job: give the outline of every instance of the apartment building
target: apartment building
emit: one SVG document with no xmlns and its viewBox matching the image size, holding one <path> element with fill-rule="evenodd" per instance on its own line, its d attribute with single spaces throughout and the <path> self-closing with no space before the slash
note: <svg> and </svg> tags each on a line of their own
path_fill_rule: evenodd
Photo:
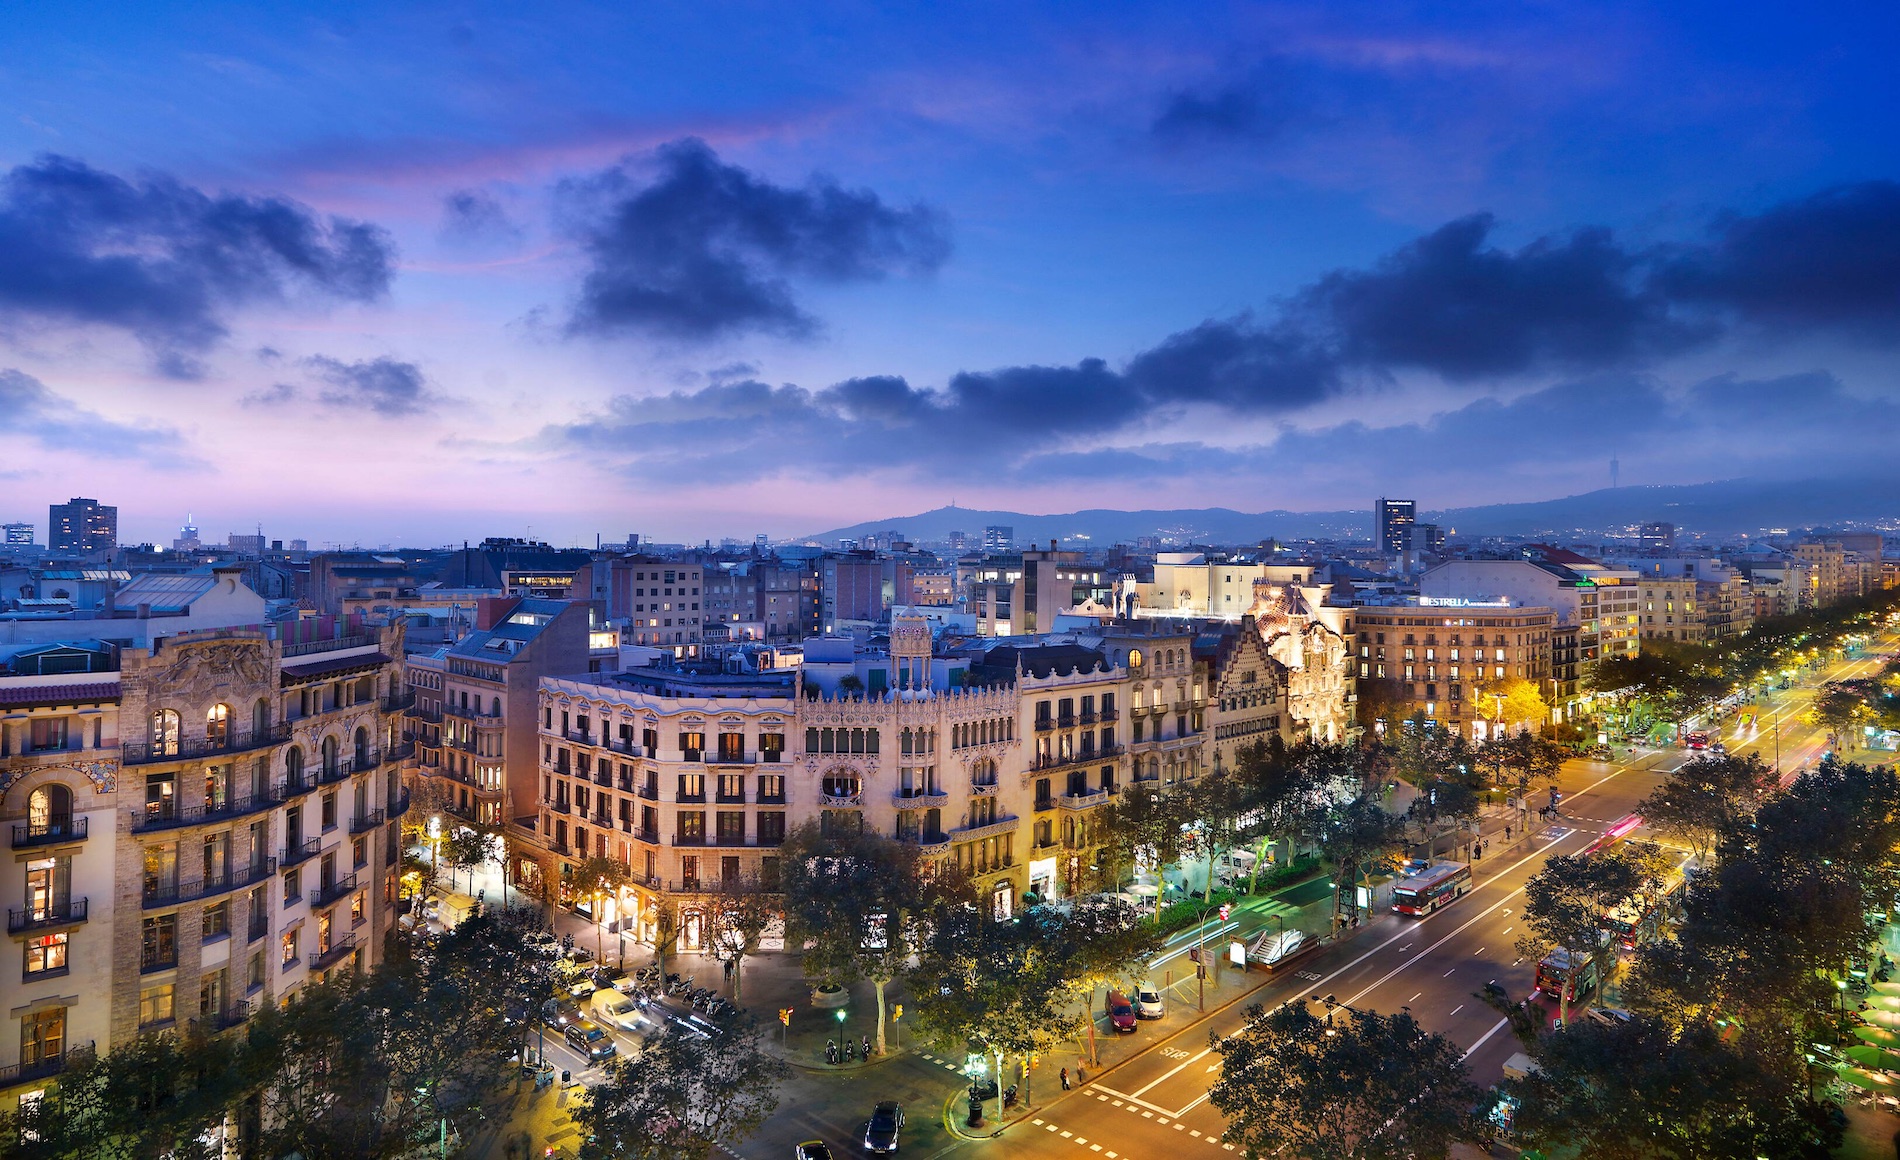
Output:
<svg viewBox="0 0 1900 1160">
<path fill-rule="evenodd" d="M 1496 702 L 1487 698 L 1487 689 L 1513 679 L 1531 680 L 1548 699 L 1554 687 L 1551 680 L 1551 639 L 1557 616 L 1550 607 L 1518 605 L 1502 599 L 1485 602 L 1449 597 L 1401 597 L 1353 608 L 1358 690 L 1364 719 L 1375 728 L 1390 729 L 1418 714 L 1482 739 L 1498 729 L 1539 728 L 1545 721 L 1499 721 Z"/>
<path fill-rule="evenodd" d="M 696 656 L 703 641 L 705 616 L 703 592 L 705 566 L 697 563 L 674 561 L 648 555 L 629 555 L 595 562 L 595 568 L 610 568 L 609 602 L 604 612 L 609 619 L 625 626 L 623 643 L 668 648 L 677 656 Z"/>
<path fill-rule="evenodd" d="M 150 1030 L 191 1026 L 211 1032 L 237 1025 L 256 1007 L 332 970 L 374 966 L 394 917 L 401 820 L 409 806 L 398 714 L 404 702 L 402 627 L 328 621 L 188 631 L 123 646 L 94 641 L 32 647 L 13 654 L 0 681 L 0 780 L 15 858 L 0 874 L 0 893 L 20 901 L 9 909 L 9 933 L 22 948 L 19 970 L 0 972 L 0 1005 L 18 1030 L 0 1034 L 0 1099 L 9 1107 L 41 1090 L 80 1051 L 106 1051 Z"/>
</svg>

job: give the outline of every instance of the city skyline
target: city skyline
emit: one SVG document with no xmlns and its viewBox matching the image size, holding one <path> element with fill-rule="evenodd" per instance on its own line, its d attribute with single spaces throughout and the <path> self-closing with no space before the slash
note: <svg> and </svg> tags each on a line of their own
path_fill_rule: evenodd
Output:
<svg viewBox="0 0 1900 1160">
<path fill-rule="evenodd" d="M 945 505 L 1044 512 L 1095 508 L 1359 509 L 1383 491 L 1446 507 L 1555 497 L 1622 485 L 1826 477 L 1893 483 L 1879 448 L 1900 430 L 1889 341 L 1900 307 L 1900 189 L 1893 177 L 1891 14 L 1696 13 L 1641 5 L 1513 17 L 1256 7 L 1207 16 L 1052 7 L 985 20 L 922 11 L 760 13 L 743 32 L 707 13 L 572 8 L 528 22 L 452 9 L 282 11 L 266 27 L 209 9 L 117 20 L 109 11 L 23 13 L 15 32 L 22 62 L 0 79 L 15 116 L 0 128 L 0 425 L 18 450 L 0 470 L 0 510 L 23 520 L 78 492 L 126 507 L 125 539 L 167 542 L 187 510 L 211 538 L 263 524 L 312 541 L 426 543 L 527 529 L 557 545 L 635 530 L 662 540 L 796 534 Z"/>
</svg>

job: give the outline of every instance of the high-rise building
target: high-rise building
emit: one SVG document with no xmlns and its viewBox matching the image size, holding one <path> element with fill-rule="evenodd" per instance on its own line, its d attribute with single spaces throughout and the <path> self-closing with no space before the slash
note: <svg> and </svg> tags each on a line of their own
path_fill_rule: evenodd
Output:
<svg viewBox="0 0 1900 1160">
<path fill-rule="evenodd" d="M 4 529 L 4 541 L 7 546 L 32 546 L 35 541 L 35 527 L 32 523 L 18 522 L 0 525 L 0 529 Z"/>
<path fill-rule="evenodd" d="M 961 553 L 968 547 L 969 537 L 966 532 L 959 530 L 953 530 L 946 533 L 946 546 L 951 552 Z"/>
<path fill-rule="evenodd" d="M 1676 544 L 1676 525 L 1668 522 L 1648 522 L 1639 526 L 1639 547 L 1646 552 L 1651 551 L 1665 553 L 1674 552 Z"/>
<path fill-rule="evenodd" d="M 113 549 L 117 546 L 117 510 L 115 506 L 102 505 L 92 498 L 72 497 L 67 503 L 49 505 L 49 548 L 55 551 L 71 551 L 88 552 Z"/>
<path fill-rule="evenodd" d="M 199 530 L 192 521 L 191 517 L 188 512 L 187 518 L 172 546 L 174 551 L 196 551 L 202 547 L 202 542 Z"/>
<path fill-rule="evenodd" d="M 982 544 L 984 552 L 1005 553 L 1012 549 L 1014 538 L 1014 530 L 1012 525 L 987 525 L 984 530 Z"/>
<path fill-rule="evenodd" d="M 1410 530 L 1416 521 L 1416 502 L 1411 500 L 1389 500 L 1382 497 L 1376 503 L 1375 515 L 1378 547 L 1382 554 L 1389 555 L 1400 553 L 1412 547 Z"/>
</svg>

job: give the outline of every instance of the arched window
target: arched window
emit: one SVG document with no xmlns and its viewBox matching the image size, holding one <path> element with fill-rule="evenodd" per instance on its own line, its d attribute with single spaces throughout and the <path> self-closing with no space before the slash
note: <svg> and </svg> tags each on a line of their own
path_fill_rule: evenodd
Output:
<svg viewBox="0 0 1900 1160">
<path fill-rule="evenodd" d="M 285 753 L 286 784 L 293 789 L 301 785 L 304 777 L 305 759 L 300 747 L 292 745 Z"/>
<path fill-rule="evenodd" d="M 151 718 L 150 741 L 151 755 L 157 757 L 178 755 L 180 746 L 180 717 L 176 711 L 168 709 L 153 710 Z"/>
<path fill-rule="evenodd" d="M 252 729 L 254 738 L 259 742 L 266 740 L 270 729 L 271 709 L 269 699 L 260 697 L 254 704 L 252 719 Z"/>
<path fill-rule="evenodd" d="M 498 717 L 502 714 L 501 702 L 498 697 L 493 697 L 491 703 L 491 715 Z"/>
<path fill-rule="evenodd" d="M 1128 654 L 1128 663 L 1131 668 L 1139 669 L 1143 663 L 1143 657 L 1140 649 L 1131 649 Z"/>
<path fill-rule="evenodd" d="M 334 776 L 338 771 L 339 744 L 334 736 L 327 736 L 322 740 L 321 755 L 321 771 L 324 777 Z"/>
<path fill-rule="evenodd" d="M 70 832 L 72 819 L 72 799 L 70 791 L 64 785 L 52 784 L 36 788 L 28 797 L 29 832 L 36 836 L 58 837 Z"/>
<path fill-rule="evenodd" d="M 217 704 L 208 709 L 206 721 L 206 739 L 208 748 L 215 750 L 227 748 L 231 742 L 231 719 L 230 707 L 225 704 Z"/>
<path fill-rule="evenodd" d="M 371 764 L 370 759 L 371 748 L 369 730 L 365 727 L 360 727 L 356 730 L 354 738 L 353 769 L 360 770 L 366 768 Z"/>
</svg>

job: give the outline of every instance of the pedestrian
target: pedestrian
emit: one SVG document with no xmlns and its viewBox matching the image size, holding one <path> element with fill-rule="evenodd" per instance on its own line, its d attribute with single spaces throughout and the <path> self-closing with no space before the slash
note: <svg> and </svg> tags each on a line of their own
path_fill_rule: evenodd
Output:
<svg viewBox="0 0 1900 1160">
<path fill-rule="evenodd" d="M 1071 1090 L 1070 1076 L 1068 1070 L 1065 1065 L 1060 1071 L 1060 1079 L 1062 1090 L 1066 1091 Z"/>
<path fill-rule="evenodd" d="M 1511 840 L 1512 834 L 1512 828 L 1508 825 L 1505 829 L 1505 836 L 1507 841 Z"/>
<path fill-rule="evenodd" d="M 861 1048 L 862 1058 L 868 1061 L 871 1057 L 871 1042 L 867 1034 L 862 1037 Z"/>
<path fill-rule="evenodd" d="M 835 1040 L 828 1039 L 825 1049 L 825 1059 L 827 1064 L 835 1065 L 838 1061 L 838 1048 Z"/>
</svg>

